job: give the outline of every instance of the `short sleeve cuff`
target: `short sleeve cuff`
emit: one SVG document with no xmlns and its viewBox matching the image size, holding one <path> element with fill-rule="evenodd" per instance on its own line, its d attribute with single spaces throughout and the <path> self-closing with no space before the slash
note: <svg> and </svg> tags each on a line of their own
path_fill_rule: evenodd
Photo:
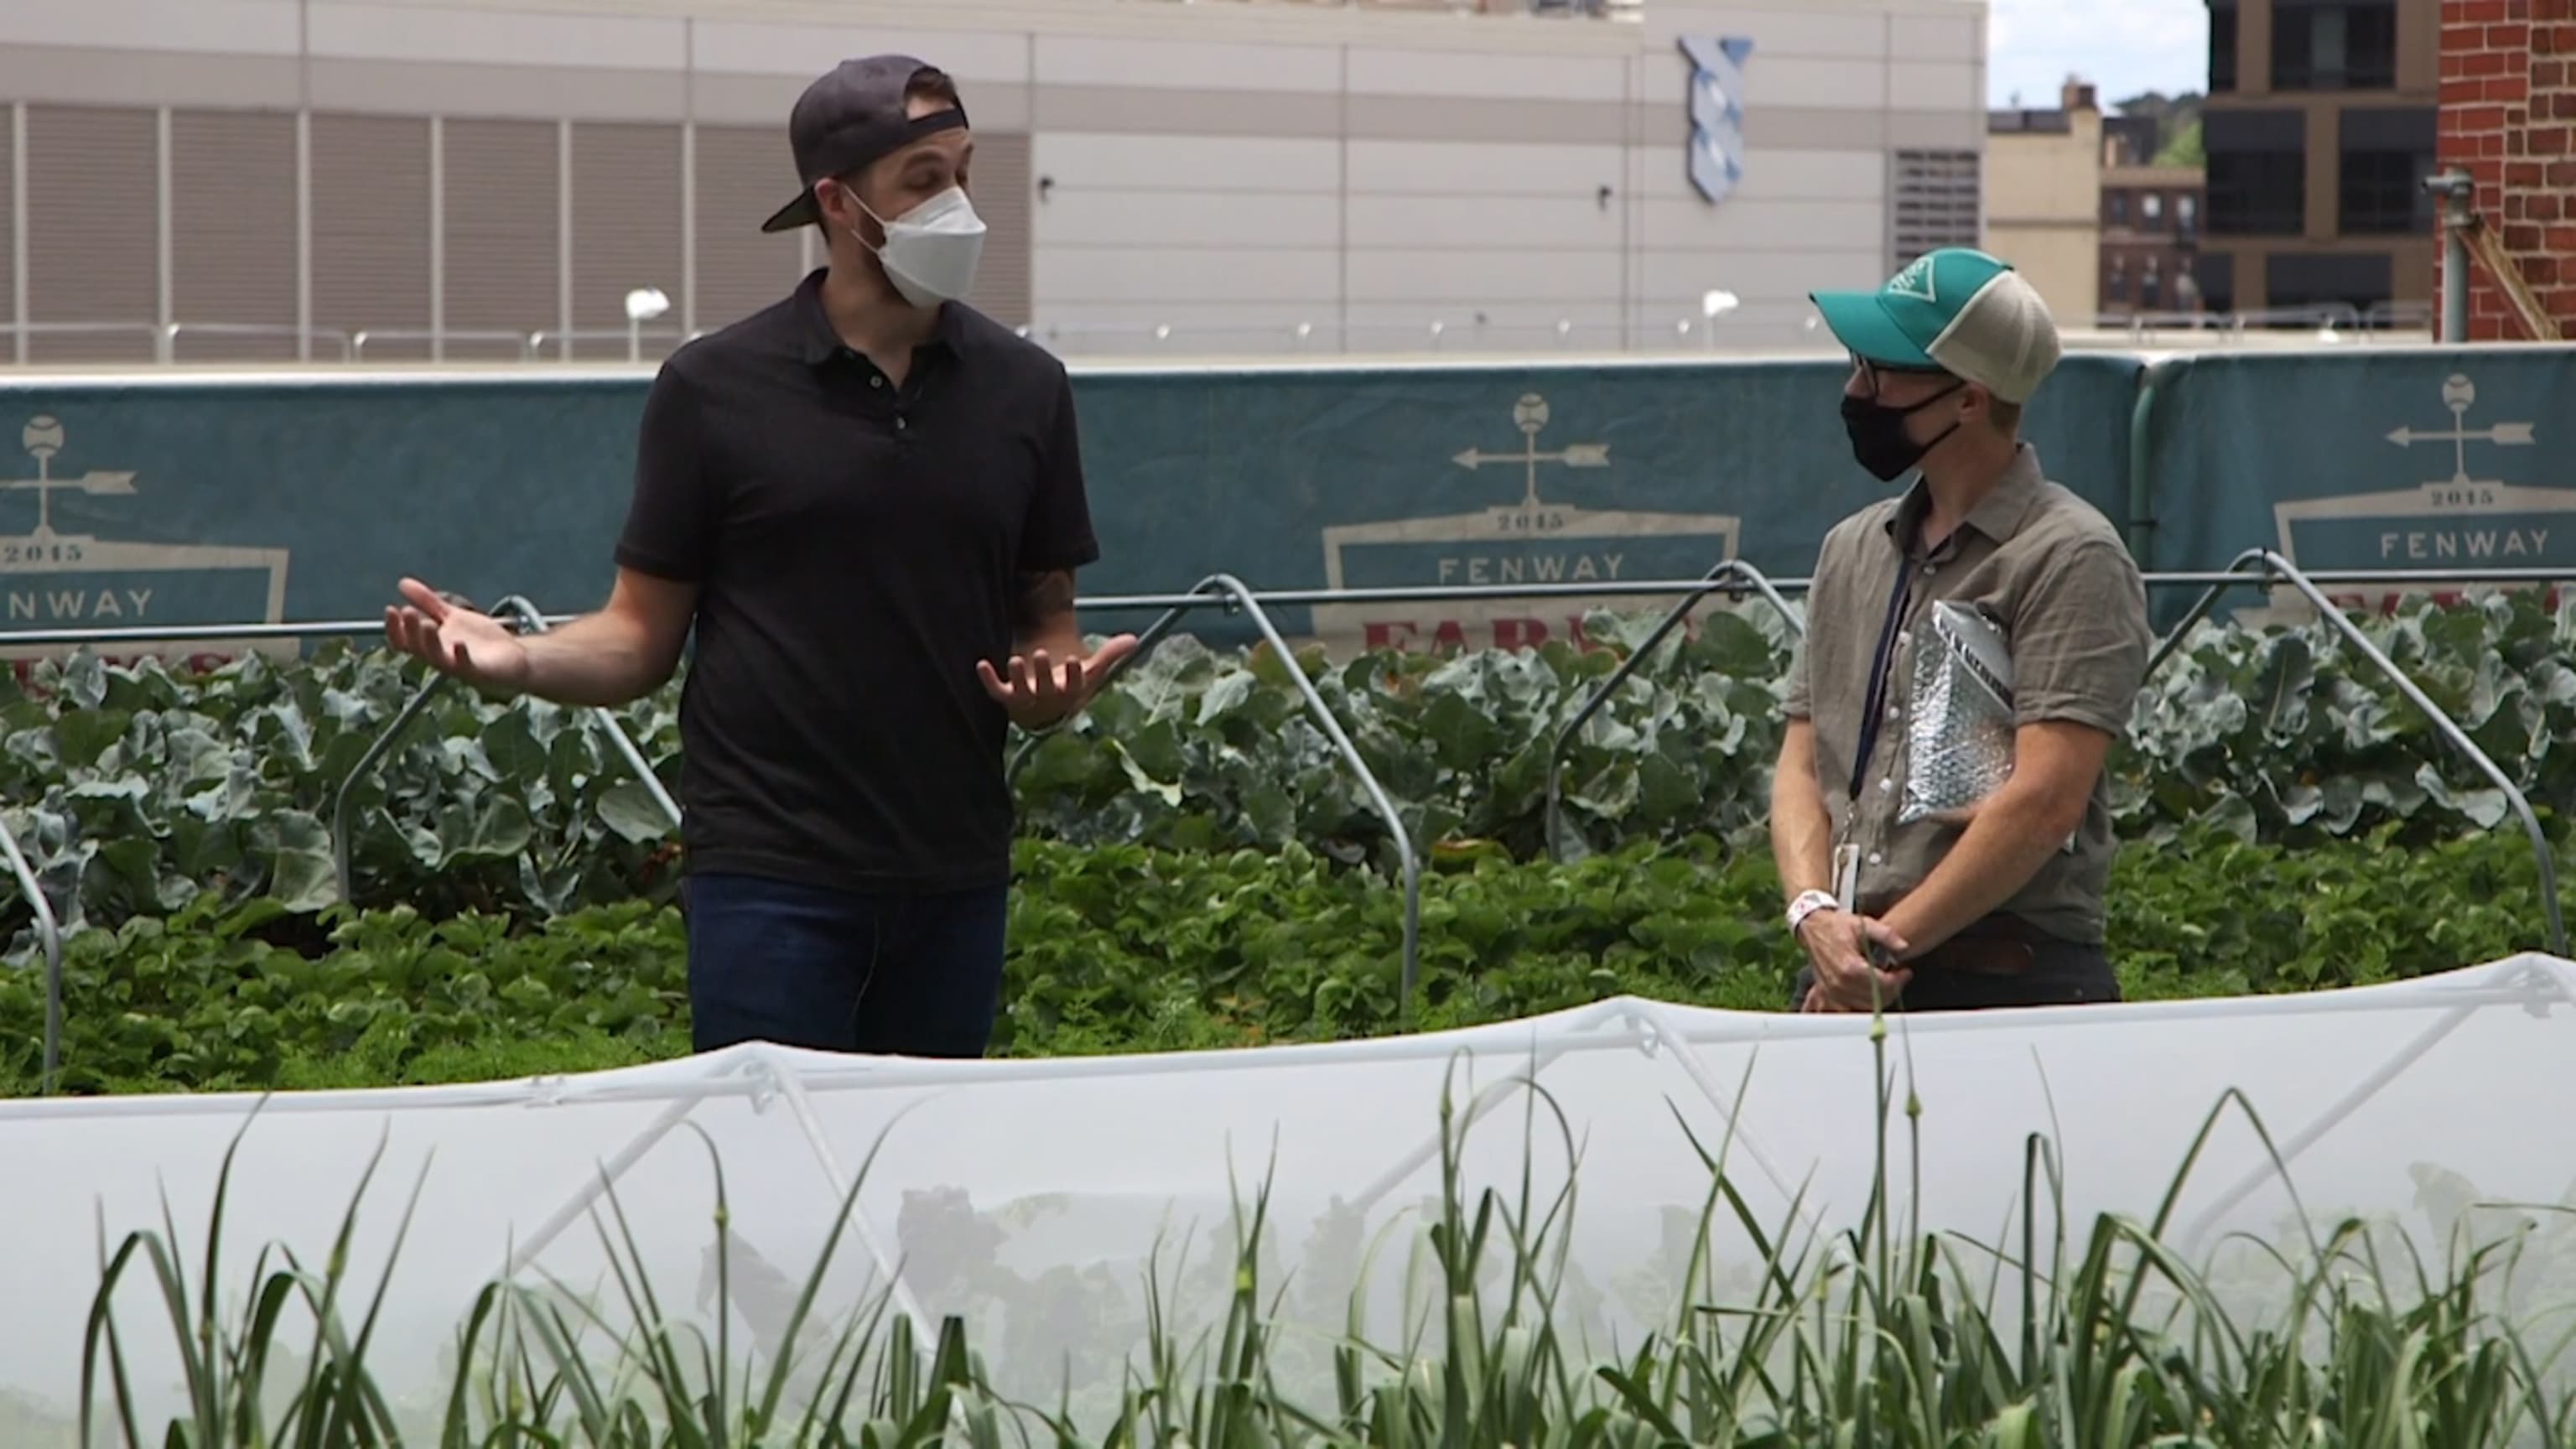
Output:
<svg viewBox="0 0 2576 1449">
<path fill-rule="evenodd" d="M 1019 571 L 1026 573 L 1035 573 L 1074 570 L 1096 563 L 1103 554 L 1095 538 L 1086 537 L 1079 540 L 1061 543 L 1045 549 L 1025 550 Z"/>
<path fill-rule="evenodd" d="M 2030 695 L 2016 701 L 2015 722 L 2017 726 L 2054 722 L 2070 722 L 2098 729 L 2116 738 L 2125 733 L 2131 721 L 2131 709 L 2112 709 L 2098 698 L 2073 695 Z"/>
<path fill-rule="evenodd" d="M 702 565 L 693 566 L 668 556 L 649 551 L 628 543 L 620 543 L 614 551 L 615 562 L 621 567 L 676 582 L 693 583 L 702 582 L 706 571 Z"/>
</svg>

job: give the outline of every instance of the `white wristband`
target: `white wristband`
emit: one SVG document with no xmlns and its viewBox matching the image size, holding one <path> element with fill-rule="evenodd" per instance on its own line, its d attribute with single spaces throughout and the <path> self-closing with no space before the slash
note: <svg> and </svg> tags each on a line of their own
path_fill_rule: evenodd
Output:
<svg viewBox="0 0 2576 1449">
<path fill-rule="evenodd" d="M 1789 905 L 1786 918 L 1789 931 L 1794 938 L 1808 916 L 1824 910 L 1838 910 L 1842 907 L 1838 899 L 1829 893 L 1818 890 L 1810 890 L 1800 894 Z"/>
</svg>

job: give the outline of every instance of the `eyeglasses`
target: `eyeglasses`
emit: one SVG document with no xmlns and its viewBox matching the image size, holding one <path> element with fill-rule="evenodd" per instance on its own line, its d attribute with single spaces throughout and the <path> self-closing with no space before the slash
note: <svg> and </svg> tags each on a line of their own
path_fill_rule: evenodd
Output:
<svg viewBox="0 0 2576 1449">
<path fill-rule="evenodd" d="M 1853 371 L 1863 380 L 1871 397 L 1879 395 L 1881 379 L 1885 377 L 1938 379 L 1950 376 L 1945 370 L 1935 367 L 1912 367 L 1876 362 L 1853 352 L 1848 355 Z"/>
</svg>

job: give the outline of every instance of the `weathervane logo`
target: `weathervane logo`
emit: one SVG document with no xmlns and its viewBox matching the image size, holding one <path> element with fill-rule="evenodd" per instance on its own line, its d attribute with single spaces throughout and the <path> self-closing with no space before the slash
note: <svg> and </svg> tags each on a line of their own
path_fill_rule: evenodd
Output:
<svg viewBox="0 0 2576 1449">
<path fill-rule="evenodd" d="M 1609 466 L 1608 444 L 1570 444 L 1555 452 L 1540 452 L 1536 440 L 1551 418 L 1545 397 L 1532 392 L 1521 397 L 1513 407 L 1514 424 L 1523 435 L 1522 450 L 1516 453 L 1487 453 L 1472 447 L 1453 455 L 1452 461 L 1471 471 L 1495 464 L 1520 464 L 1525 470 L 1524 514 L 1535 518 L 1545 509 L 1538 492 L 1539 465 L 1551 463 L 1577 468 L 1600 468 Z"/>
<path fill-rule="evenodd" d="M 19 438 L 33 469 L 29 476 L 0 479 L 0 494 L 35 494 L 32 532 L 0 537 L 0 627 L 15 629 L 103 628 L 130 629 L 161 623 L 195 624 L 282 620 L 288 550 L 169 544 L 107 539 L 57 526 L 58 496 L 117 498 L 136 496 L 134 471 L 85 469 L 76 473 L 58 464 L 70 440 L 61 420 L 41 413 L 28 420 Z M 120 656 L 174 652 L 166 643 L 121 641 L 107 652 Z M 213 654 L 239 652 L 245 641 L 193 641 L 179 652 Z M 69 653 L 63 646 L 8 646 L 0 657 L 20 659 Z"/>
<path fill-rule="evenodd" d="M 1650 512 L 1549 501 L 1541 472 L 1548 478 L 1597 478 L 1587 490 L 1597 496 L 1613 492 L 1611 446 L 1600 442 L 1568 442 L 1552 448 L 1541 446 L 1553 414 L 1546 396 L 1533 392 L 1519 395 L 1509 411 L 1521 445 L 1511 452 L 1468 446 L 1447 460 L 1474 478 L 1489 469 L 1518 471 L 1519 500 L 1467 512 L 1329 527 L 1323 531 L 1327 586 L 1330 590 L 1412 587 L 1503 589 L 1519 584 L 1582 585 L 1698 577 L 1720 560 L 1735 557 L 1741 520 L 1735 515 Z M 1417 644 L 1465 648 L 1470 628 L 1506 650 L 1579 634 L 1581 617 L 1596 607 L 1627 611 L 1660 607 L 1664 600 L 1610 595 L 1521 597 L 1498 594 L 1470 601 L 1317 606 L 1314 631 L 1325 638 L 1377 648 Z"/>
<path fill-rule="evenodd" d="M 2467 444 L 2478 440 L 2501 446 L 2529 446 L 2535 442 L 2535 425 L 2530 422 L 2498 422 L 2484 429 L 2471 430 L 2465 418 L 2477 399 L 2475 384 L 2464 375 L 2454 374 L 2443 385 L 2442 398 L 2454 418 L 2449 431 L 2419 432 L 2402 425 L 2388 434 L 2388 441 L 2402 449 L 2420 443 L 2451 442 L 2454 456 L 2452 477 L 2426 483 L 2425 487 L 2463 507 L 2473 502 L 2472 490 L 2505 486 L 2499 481 L 2474 479 L 2469 475 Z"/>
<path fill-rule="evenodd" d="M 1748 37 L 1702 37 L 1681 35 L 1676 43 L 1692 65 L 1688 102 L 1691 131 L 1688 153 L 1688 174 L 1695 188 L 1711 204 L 1722 202 L 1744 175 L 1744 146 L 1741 128 L 1744 66 L 1754 44 Z"/>
<path fill-rule="evenodd" d="M 2438 394 L 2451 419 L 2448 428 L 2399 425 L 2383 437 L 2420 469 L 2426 448 L 2448 448 L 2448 474 L 2386 491 L 2284 502 L 2274 506 L 2283 556 L 2305 567 L 2426 571 L 2450 565 L 2472 568 L 2533 567 L 2576 557 L 2576 490 L 2509 481 L 2503 476 L 2514 451 L 2536 443 L 2535 423 L 2508 420 L 2470 426 L 2479 391 L 2470 377 L 2457 372 L 2443 379 Z M 2374 602 L 2393 603 L 2395 594 Z"/>
</svg>

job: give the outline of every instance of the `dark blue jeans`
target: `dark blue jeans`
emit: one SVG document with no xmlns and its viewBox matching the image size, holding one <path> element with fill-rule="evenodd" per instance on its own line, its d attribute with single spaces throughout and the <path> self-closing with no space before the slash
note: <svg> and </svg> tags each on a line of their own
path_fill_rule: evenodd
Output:
<svg viewBox="0 0 2576 1449">
<path fill-rule="evenodd" d="M 981 1057 L 990 1039 L 1003 968 L 1007 910 L 1007 886 L 941 895 L 865 895 L 740 875 L 701 874 L 689 877 L 682 887 L 695 1050 L 706 1051 L 750 1040 L 841 1052 L 959 1058 Z"/>
</svg>

